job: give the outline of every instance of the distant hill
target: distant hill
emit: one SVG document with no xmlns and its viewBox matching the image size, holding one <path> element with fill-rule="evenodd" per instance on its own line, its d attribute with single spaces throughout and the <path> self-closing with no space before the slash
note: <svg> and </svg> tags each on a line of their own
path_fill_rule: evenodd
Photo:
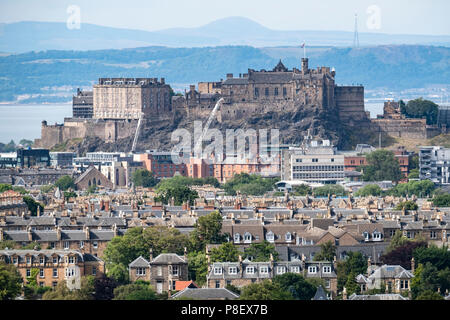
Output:
<svg viewBox="0 0 450 320">
<path fill-rule="evenodd" d="M 150 32 L 148 31 L 114 28 L 82 23 L 80 29 L 69 30 L 64 22 L 21 22 L 6 24 L 0 24 L 0 51 L 18 53 L 47 50 L 93 50 L 130 48 L 148 46 L 191 47 L 238 45 L 245 45 L 257 47 L 290 46 L 296 46 L 306 40 L 308 46 L 339 46 L 344 47 L 351 46 L 353 41 L 353 32 L 337 31 L 317 31 L 303 30 L 283 31 L 269 29 L 249 19 L 241 17 L 230 17 L 215 21 L 197 28 L 174 28 Z M 374 46 L 378 45 L 403 44 L 429 45 L 450 46 L 450 36 L 408 35 L 398 35 L 375 33 L 360 33 L 359 38 L 362 46 Z"/>
<path fill-rule="evenodd" d="M 54 102 L 69 101 L 77 87 L 89 87 L 101 77 L 162 77 L 179 92 L 189 85 L 202 81 L 218 81 L 229 73 L 246 73 L 248 69 L 272 69 L 281 58 L 287 67 L 300 67 L 300 59 L 303 55 L 303 50 L 298 47 L 282 47 L 256 48 L 248 46 L 228 46 L 193 48 L 173 48 L 153 46 L 132 49 L 83 51 L 60 51 L 30 52 L 16 55 L 0 56 L 0 102 L 13 101 L 20 97 L 22 103 L 33 102 Z M 446 47 L 405 45 L 397 46 L 385 46 L 365 47 L 357 49 L 351 48 L 321 47 L 308 48 L 307 52 L 310 59 L 310 67 L 327 66 L 336 68 L 336 80 L 338 84 L 363 84 L 367 89 L 384 88 L 388 90 L 398 90 L 424 87 L 437 84 L 450 85 L 450 48 Z"/>
</svg>

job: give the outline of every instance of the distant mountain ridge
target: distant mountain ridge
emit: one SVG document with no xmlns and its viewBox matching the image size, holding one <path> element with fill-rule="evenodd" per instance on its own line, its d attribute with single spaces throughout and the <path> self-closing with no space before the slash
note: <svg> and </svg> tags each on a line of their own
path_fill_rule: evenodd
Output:
<svg viewBox="0 0 450 320">
<path fill-rule="evenodd" d="M 256 48 L 248 46 L 228 46 L 193 48 L 173 48 L 153 46 L 132 49 L 83 51 L 58 51 L 30 52 L 16 55 L 0 56 L 0 102 L 15 101 L 20 97 L 22 103 L 38 102 L 36 103 L 69 101 L 78 87 L 90 88 L 101 77 L 163 77 L 177 91 L 181 91 L 189 85 L 202 81 L 218 81 L 226 77 L 226 73 L 233 73 L 236 77 L 241 73 L 246 73 L 248 68 L 271 70 L 281 58 L 287 68 L 300 67 L 300 61 L 304 51 L 298 47 L 284 47 Z M 336 71 L 336 81 L 337 85 L 352 84 L 363 84 L 366 89 L 382 88 L 389 91 L 440 85 L 450 86 L 450 48 L 446 47 L 401 45 L 402 46 L 381 46 L 361 48 L 314 47 L 307 50 L 310 69 L 322 66 L 334 67 Z"/>
<path fill-rule="evenodd" d="M 5 24 L 0 24 L 0 52 L 21 53 L 32 51 L 57 50 L 94 50 L 131 48 L 148 46 L 195 47 L 237 45 L 245 45 L 257 47 L 290 46 L 297 46 L 305 40 L 309 46 L 336 46 L 347 47 L 352 45 L 353 39 L 353 32 L 343 31 L 291 31 L 273 30 L 263 26 L 252 20 L 241 17 L 230 17 L 214 21 L 198 28 L 174 28 L 156 31 L 133 30 L 100 26 L 83 22 L 80 29 L 69 30 L 64 22 L 36 22 L 28 21 Z M 450 35 L 437 36 L 425 35 L 398 35 L 375 33 L 359 33 L 361 46 L 369 46 L 399 44 L 431 45 L 450 46 Z"/>
</svg>

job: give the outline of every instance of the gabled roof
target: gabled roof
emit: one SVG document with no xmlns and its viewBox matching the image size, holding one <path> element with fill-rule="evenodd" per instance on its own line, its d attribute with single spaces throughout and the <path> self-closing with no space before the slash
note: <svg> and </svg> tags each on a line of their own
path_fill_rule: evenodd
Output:
<svg viewBox="0 0 450 320">
<path fill-rule="evenodd" d="M 329 300 L 322 286 L 320 285 L 319 285 L 314 296 L 311 300 Z"/>
<path fill-rule="evenodd" d="M 165 253 L 159 255 L 154 259 L 151 262 L 151 264 L 158 264 L 177 263 L 187 263 L 187 259 L 186 261 L 183 256 L 180 256 L 176 254 L 172 253 Z"/>
<path fill-rule="evenodd" d="M 172 299 L 185 298 L 195 300 L 231 300 L 238 299 L 239 295 L 236 294 L 225 288 L 190 288 L 188 287 L 172 296 Z"/>
<path fill-rule="evenodd" d="M 129 265 L 130 268 L 145 267 L 149 267 L 149 262 L 141 256 L 140 256 L 137 258 L 132 262 Z"/>
</svg>

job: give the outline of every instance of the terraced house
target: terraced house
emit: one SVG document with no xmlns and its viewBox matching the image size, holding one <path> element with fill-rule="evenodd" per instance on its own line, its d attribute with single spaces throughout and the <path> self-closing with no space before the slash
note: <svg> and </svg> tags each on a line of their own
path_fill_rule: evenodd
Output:
<svg viewBox="0 0 450 320">
<path fill-rule="evenodd" d="M 252 283 L 259 282 L 265 279 L 271 279 L 275 276 L 290 272 L 302 275 L 306 278 L 319 278 L 325 280 L 325 288 L 333 298 L 337 295 L 337 277 L 333 263 L 326 261 L 308 261 L 298 259 L 291 261 L 274 261 L 272 260 L 264 262 L 253 262 L 247 259 L 243 260 L 239 256 L 239 262 L 219 262 L 213 263 L 208 267 L 207 282 L 207 288 L 224 288 L 229 285 L 233 285 L 237 287 L 242 287 Z"/>
<path fill-rule="evenodd" d="M 0 261 L 9 264 L 14 264 L 20 273 L 25 283 L 27 283 L 27 279 L 32 275 L 33 269 L 38 270 L 37 279 L 38 286 L 44 286 L 55 287 L 60 281 L 66 281 L 69 288 L 80 288 L 80 281 L 82 276 L 91 275 L 95 277 L 100 277 L 105 271 L 104 262 L 98 258 L 90 254 L 84 254 L 79 251 L 73 250 L 22 250 L 6 249 L 0 251 Z"/>
</svg>

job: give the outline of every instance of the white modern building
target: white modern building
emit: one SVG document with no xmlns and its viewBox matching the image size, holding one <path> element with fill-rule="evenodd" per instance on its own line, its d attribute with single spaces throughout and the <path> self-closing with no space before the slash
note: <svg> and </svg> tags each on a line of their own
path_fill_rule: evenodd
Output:
<svg viewBox="0 0 450 320">
<path fill-rule="evenodd" d="M 421 146 L 419 154 L 419 162 L 420 172 L 419 179 L 424 180 L 428 179 L 437 184 L 450 184 L 450 148 L 445 148 L 441 146 Z"/>
</svg>

